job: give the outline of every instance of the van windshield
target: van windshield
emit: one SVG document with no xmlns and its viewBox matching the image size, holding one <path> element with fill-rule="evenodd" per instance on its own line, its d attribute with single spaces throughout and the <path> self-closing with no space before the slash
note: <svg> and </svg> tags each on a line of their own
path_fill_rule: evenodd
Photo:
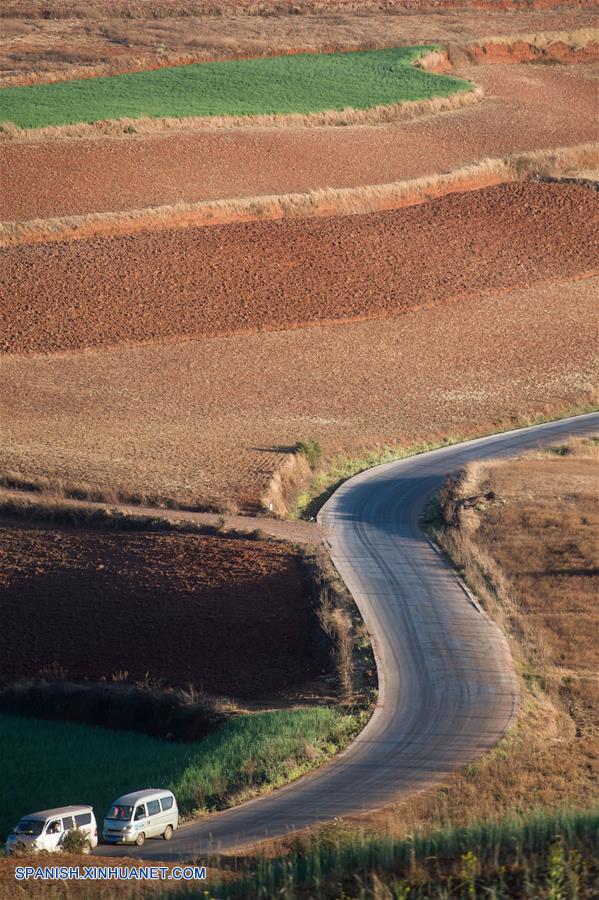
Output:
<svg viewBox="0 0 599 900">
<path fill-rule="evenodd" d="M 108 814 L 107 818 L 122 820 L 130 820 L 132 815 L 133 807 L 125 805 L 113 805 L 111 809 Z"/>
<path fill-rule="evenodd" d="M 44 820 L 30 819 L 22 819 L 17 825 L 15 829 L 15 833 L 20 834 L 37 836 L 41 835 L 44 825 Z"/>
</svg>

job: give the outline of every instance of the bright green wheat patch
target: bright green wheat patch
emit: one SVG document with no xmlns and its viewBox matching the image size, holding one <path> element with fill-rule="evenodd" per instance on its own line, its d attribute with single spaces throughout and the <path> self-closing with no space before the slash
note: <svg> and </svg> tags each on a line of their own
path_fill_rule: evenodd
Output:
<svg viewBox="0 0 599 900">
<path fill-rule="evenodd" d="M 350 715 L 328 707 L 309 707 L 289 710 L 271 711 L 233 717 L 216 732 L 197 744 L 166 742 L 132 732 L 120 732 L 84 725 L 0 715 L 0 838 L 6 835 L 22 815 L 42 809 L 77 803 L 92 804 L 99 822 L 114 798 L 126 792 L 147 787 L 167 787 L 173 789 L 183 813 L 219 807 L 261 789 L 277 787 L 315 766 L 349 742 L 364 723 L 363 717 Z"/>
<path fill-rule="evenodd" d="M 374 106 L 448 95 L 470 89 L 470 83 L 450 76 L 433 74 L 414 67 L 412 63 L 435 46 L 421 46 L 351 53 L 315 54 L 197 64 L 139 73 L 2 89 L 0 93 L 0 121 L 9 121 L 20 127 L 29 128 L 113 119 L 149 117 L 231 116 L 317 112 L 348 108 L 364 109 Z"/>
</svg>

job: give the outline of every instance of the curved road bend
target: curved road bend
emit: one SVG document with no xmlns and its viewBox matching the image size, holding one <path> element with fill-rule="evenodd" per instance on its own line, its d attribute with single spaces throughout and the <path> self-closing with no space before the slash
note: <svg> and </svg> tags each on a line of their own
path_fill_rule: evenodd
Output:
<svg viewBox="0 0 599 900">
<path fill-rule="evenodd" d="M 163 840 L 149 840 L 141 851 L 131 848 L 134 856 L 165 859 L 230 849 L 328 820 L 381 807 L 398 796 L 442 782 L 452 770 L 465 765 L 496 744 L 513 721 L 518 705 L 518 688 L 505 638 L 465 591 L 454 571 L 427 541 L 418 523 L 426 504 L 448 474 L 473 459 L 514 454 L 571 435 L 599 434 L 599 412 L 463 443 L 371 469 L 344 483 L 318 514 L 333 560 L 359 606 L 373 641 L 379 673 L 379 703 L 368 725 L 350 747 L 319 771 L 275 792 L 180 829 L 168 846 Z M 123 849 L 101 846 L 99 853 L 122 856 Z"/>
</svg>

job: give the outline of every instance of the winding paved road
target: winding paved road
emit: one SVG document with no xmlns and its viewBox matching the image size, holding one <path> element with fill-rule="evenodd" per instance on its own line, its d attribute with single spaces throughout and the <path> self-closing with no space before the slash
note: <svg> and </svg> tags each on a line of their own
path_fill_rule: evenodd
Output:
<svg viewBox="0 0 599 900">
<path fill-rule="evenodd" d="M 470 460 L 512 454 L 571 435 L 599 434 L 599 412 L 463 443 L 371 469 L 342 484 L 318 515 L 332 558 L 359 606 L 374 643 L 380 683 L 379 702 L 373 717 L 355 742 L 326 767 L 276 792 L 181 829 L 168 846 L 162 841 L 151 841 L 130 855 L 164 859 L 230 849 L 329 819 L 380 807 L 399 796 L 443 781 L 450 772 L 470 762 L 497 743 L 513 721 L 518 707 L 518 689 L 506 641 L 422 532 L 419 521 L 426 504 L 448 474 Z M 122 848 L 100 848 L 101 854 L 122 855 Z"/>
</svg>

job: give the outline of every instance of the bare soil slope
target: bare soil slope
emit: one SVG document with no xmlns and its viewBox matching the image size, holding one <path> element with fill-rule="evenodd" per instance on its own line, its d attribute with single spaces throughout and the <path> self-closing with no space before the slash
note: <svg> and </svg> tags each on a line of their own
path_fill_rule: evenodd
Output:
<svg viewBox="0 0 599 900">
<path fill-rule="evenodd" d="M 489 35 L 576 29 L 593 26 L 597 22 L 592 10 L 580 7 L 518 11 L 431 8 L 420 14 L 412 8 L 391 14 L 374 10 L 357 15 L 348 9 L 328 14 L 324 6 L 320 14 L 255 16 L 198 15 L 200 8 L 196 6 L 195 15 L 176 15 L 178 9 L 170 2 L 170 15 L 155 18 L 141 15 L 144 7 L 137 6 L 137 15 L 119 16 L 115 3 L 96 5 L 86 3 L 88 15 L 76 16 L 77 7 L 68 16 L 52 18 L 30 17 L 24 0 L 18 0 L 12 7 L 5 3 L 0 24 L 0 83 L 21 83 L 124 71 L 192 61 L 291 52 L 298 50 L 323 51 L 393 46 L 409 43 L 471 40 Z M 78 9 L 82 13 L 86 7 L 79 2 Z"/>
<path fill-rule="evenodd" d="M 594 239 L 599 221 L 599 202 L 596 192 L 573 185 L 523 183 L 500 186 L 466 194 L 451 195 L 421 206 L 367 215 L 219 226 L 8 248 L 0 251 L 5 277 L 4 296 L 0 303 L 0 349 L 10 352 L 43 353 L 105 346 L 116 343 L 289 327 L 325 321 L 389 316 L 426 305 L 445 303 L 490 289 L 497 290 L 594 272 L 599 266 L 599 252 Z"/>
<path fill-rule="evenodd" d="M 373 184 L 439 173 L 489 157 L 547 147 L 566 146 L 598 139 L 596 64 L 564 66 L 508 65 L 462 67 L 455 73 L 483 85 L 487 99 L 466 109 L 390 125 L 352 127 L 257 129 L 166 133 L 58 141 L 0 143 L 0 219 L 7 221 L 145 207 L 171 203 Z"/>
<path fill-rule="evenodd" d="M 494 426 L 500 421 L 573 403 L 599 382 L 599 313 L 597 306 L 598 278 L 477 298 L 410 313 L 396 319 L 218 338 L 201 341 L 44 357 L 6 357 L 0 361 L 0 432 L 0 471 L 11 470 L 139 490 L 188 502 L 235 500 L 243 507 L 255 507 L 272 473 L 298 439 L 317 438 L 328 452 L 407 442 Z"/>
<path fill-rule="evenodd" d="M 265 541 L 237 540 L 188 534 L 120 533 L 53 527 L 24 527 L 5 519 L 0 525 L 0 609 L 3 625 L 0 641 L 0 683 L 58 673 L 74 680 L 96 680 L 121 673 L 133 681 L 148 679 L 172 687 L 194 686 L 215 694 L 248 699 L 277 695 L 290 697 L 302 691 L 322 671 L 312 652 L 311 630 L 314 626 L 302 564 L 289 545 Z"/>
</svg>

